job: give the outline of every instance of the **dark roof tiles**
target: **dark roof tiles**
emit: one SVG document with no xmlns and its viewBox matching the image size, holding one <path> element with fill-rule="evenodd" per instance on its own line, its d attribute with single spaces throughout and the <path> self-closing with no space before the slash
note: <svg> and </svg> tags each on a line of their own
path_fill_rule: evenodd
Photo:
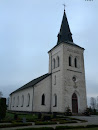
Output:
<svg viewBox="0 0 98 130">
<path fill-rule="evenodd" d="M 33 80 L 21 87 L 10 94 L 10 95 L 18 91 L 31 87 L 38 83 L 50 75 L 49 73 L 46 74 L 41 76 Z"/>
<path fill-rule="evenodd" d="M 73 42 L 71 30 L 70 32 L 70 29 L 67 18 L 65 11 L 64 9 L 64 13 L 61 25 L 60 31 L 58 35 L 58 39 L 57 44 L 61 44 L 59 43 L 64 42 L 68 41 Z"/>
</svg>

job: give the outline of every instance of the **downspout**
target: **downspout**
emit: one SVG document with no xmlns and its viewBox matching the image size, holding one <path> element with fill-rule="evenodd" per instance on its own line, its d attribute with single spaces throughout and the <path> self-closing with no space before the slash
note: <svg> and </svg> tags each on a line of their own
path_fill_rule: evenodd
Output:
<svg viewBox="0 0 98 130">
<path fill-rule="evenodd" d="M 50 97 L 50 112 L 52 112 L 52 51 L 51 53 L 51 84 Z"/>
<path fill-rule="evenodd" d="M 12 95 L 10 95 L 9 104 L 9 110 L 11 110 L 12 102 Z"/>
<path fill-rule="evenodd" d="M 34 85 L 33 87 L 33 91 L 32 102 L 32 113 L 34 110 Z"/>
</svg>

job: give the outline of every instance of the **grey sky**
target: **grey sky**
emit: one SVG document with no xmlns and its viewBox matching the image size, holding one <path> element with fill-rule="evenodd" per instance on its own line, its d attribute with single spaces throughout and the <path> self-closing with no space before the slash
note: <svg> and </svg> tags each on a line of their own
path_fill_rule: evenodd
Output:
<svg viewBox="0 0 98 130">
<path fill-rule="evenodd" d="M 86 79 L 87 93 L 88 97 L 94 96 L 98 96 L 98 56 L 98 1 L 96 0 L 91 1 L 79 0 L 23 0 L 0 0 L 0 64 L 0 91 L 2 91 L 4 96 L 7 97 L 13 91 L 20 87 L 34 78 L 38 77 L 48 72 L 48 52 L 52 47 L 56 45 L 57 39 L 57 35 L 59 31 L 62 19 L 63 13 L 63 9 L 64 9 L 62 4 L 65 3 L 66 5 L 66 12 L 71 31 L 73 35 L 74 44 L 75 43 L 85 48 L 85 65 Z"/>
</svg>

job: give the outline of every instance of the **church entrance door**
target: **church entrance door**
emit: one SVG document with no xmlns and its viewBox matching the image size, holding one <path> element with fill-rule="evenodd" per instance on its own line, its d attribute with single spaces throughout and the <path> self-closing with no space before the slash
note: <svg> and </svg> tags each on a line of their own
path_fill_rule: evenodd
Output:
<svg viewBox="0 0 98 130">
<path fill-rule="evenodd" d="M 78 99 L 76 94 L 74 93 L 73 92 L 72 99 L 72 113 L 78 113 Z"/>
</svg>

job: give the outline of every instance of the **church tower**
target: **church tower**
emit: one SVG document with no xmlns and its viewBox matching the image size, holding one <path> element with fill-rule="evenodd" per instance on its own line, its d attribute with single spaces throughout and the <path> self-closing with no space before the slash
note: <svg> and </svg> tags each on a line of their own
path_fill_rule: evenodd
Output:
<svg viewBox="0 0 98 130">
<path fill-rule="evenodd" d="M 58 36 L 57 45 L 52 48 L 48 53 L 49 53 L 49 73 L 51 73 L 51 102 L 50 100 L 51 107 L 50 105 L 51 112 L 65 112 L 68 106 L 70 108 L 73 113 L 81 113 L 85 110 L 87 106 L 86 91 L 85 77 L 84 60 L 84 48 L 81 47 L 77 45 L 73 42 L 72 36 L 65 11 L 64 9 L 64 12 L 60 30 L 58 34 Z"/>
</svg>

